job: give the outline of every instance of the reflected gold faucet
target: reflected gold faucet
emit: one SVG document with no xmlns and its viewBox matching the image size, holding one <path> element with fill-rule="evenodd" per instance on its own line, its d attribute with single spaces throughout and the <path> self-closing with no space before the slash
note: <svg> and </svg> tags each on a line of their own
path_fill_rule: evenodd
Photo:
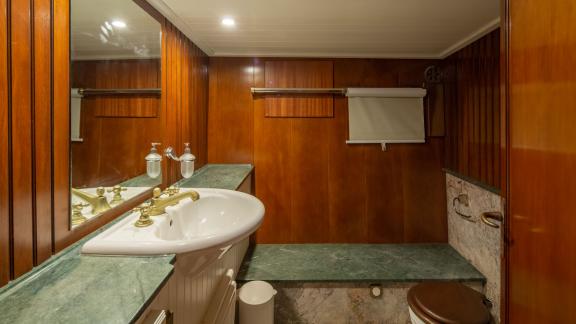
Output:
<svg viewBox="0 0 576 324">
<path fill-rule="evenodd" d="M 90 194 L 75 188 L 72 188 L 72 194 L 90 204 L 92 208 L 92 214 L 96 215 L 104 212 L 112 208 L 111 207 L 108 202 L 105 196 L 104 197 L 105 189 L 102 187 L 98 187 L 96 190 L 96 195 Z"/>
<path fill-rule="evenodd" d="M 151 216 L 156 216 L 161 215 L 165 213 L 165 208 L 171 206 L 175 205 L 182 200 L 186 198 L 190 198 L 194 201 L 196 201 L 200 198 L 199 194 L 195 191 L 189 191 L 178 193 L 172 193 L 172 195 L 161 199 L 162 192 L 160 188 L 155 188 L 153 191 L 153 196 L 148 214 Z"/>
</svg>

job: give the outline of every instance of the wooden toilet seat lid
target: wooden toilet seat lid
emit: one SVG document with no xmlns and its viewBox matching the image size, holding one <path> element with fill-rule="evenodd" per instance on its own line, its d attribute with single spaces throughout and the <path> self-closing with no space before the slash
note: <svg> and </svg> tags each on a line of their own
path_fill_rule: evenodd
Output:
<svg viewBox="0 0 576 324">
<path fill-rule="evenodd" d="M 489 311 L 484 302 L 484 296 L 480 293 L 460 283 L 452 282 L 428 282 L 421 283 L 411 288 L 408 292 L 408 302 L 413 312 L 423 320 L 432 323 L 461 324 L 483 324 L 490 323 L 491 316 Z"/>
</svg>

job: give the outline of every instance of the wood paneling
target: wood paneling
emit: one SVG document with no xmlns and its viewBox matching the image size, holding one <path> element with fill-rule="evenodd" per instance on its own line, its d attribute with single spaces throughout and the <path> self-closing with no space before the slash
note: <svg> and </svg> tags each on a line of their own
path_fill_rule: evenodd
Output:
<svg viewBox="0 0 576 324">
<path fill-rule="evenodd" d="M 311 60 L 275 60 L 265 62 L 264 71 L 265 87 L 272 88 L 331 88 L 333 84 L 333 66 L 332 61 L 328 60 L 317 61 Z M 265 117 L 333 117 L 333 95 L 305 95 L 301 96 L 289 95 L 265 95 Z"/>
<path fill-rule="evenodd" d="M 190 147 L 196 158 L 195 168 L 203 166 L 207 160 L 207 120 L 208 98 L 208 57 L 193 43 L 188 39 L 174 26 L 166 21 L 163 25 L 162 38 L 163 36 L 162 83 L 163 95 L 161 112 L 166 115 L 163 122 L 163 147 L 172 146 L 178 154 L 182 154 L 184 147 L 184 143 L 190 143 Z M 165 160 L 163 172 L 166 176 L 165 183 L 170 184 L 181 179 L 179 162 L 169 160 Z"/>
<path fill-rule="evenodd" d="M 50 0 L 39 0 L 35 1 L 0 1 L 0 23 L 3 27 L 0 32 L 0 107 L 0 148 L 3 152 L 0 162 L 0 286 L 11 279 L 20 276 L 50 257 L 53 251 L 52 211 L 53 207 L 52 192 L 52 59 L 51 16 L 52 4 Z"/>
<path fill-rule="evenodd" d="M 160 88 L 160 59 L 141 59 L 137 60 L 112 60 L 78 61 L 72 63 L 72 88 L 80 88 L 110 89 L 119 88 L 133 89 L 152 88 Z M 160 97 L 156 95 L 138 94 L 139 95 L 108 96 L 104 95 L 98 96 L 87 96 L 82 101 L 91 102 L 90 109 L 94 110 L 94 116 L 99 117 L 158 117 L 160 106 Z"/>
<path fill-rule="evenodd" d="M 500 123 L 500 52 L 499 48 L 500 38 L 500 31 L 496 30 L 449 57 L 442 64 L 444 72 L 444 93 L 446 121 L 446 168 L 481 182 L 496 189 L 500 189 L 501 184 Z"/>
<path fill-rule="evenodd" d="M 51 8 L 52 4 L 51 0 L 34 0 L 34 7 L 34 121 L 35 125 L 34 140 L 34 174 L 35 214 L 36 264 L 40 264 L 51 256 L 53 251 L 52 222 L 52 112 L 51 101 L 52 97 L 51 88 L 52 83 L 51 64 Z"/>
<path fill-rule="evenodd" d="M 509 87 L 506 92 L 508 96 L 508 135 L 509 190 L 507 199 L 509 228 L 508 265 L 508 285 L 509 323 L 576 323 L 576 251 L 573 247 L 576 234 L 576 220 L 572 203 L 576 193 L 576 101 L 576 77 L 573 71 L 576 66 L 575 46 L 576 42 L 576 7 L 573 2 L 559 0 L 543 1 L 529 0 L 520 2 L 507 1 L 509 8 L 509 34 L 508 55 Z"/>
<path fill-rule="evenodd" d="M 146 198 L 121 206 L 72 231 L 70 227 L 70 154 L 69 103 L 70 87 L 69 44 L 70 1 L 66 0 L 0 1 L 0 42 L 0 149 L 3 153 L 0 157 L 0 286 L 28 271 L 62 249 L 117 217 Z M 200 167 L 207 159 L 206 134 L 207 130 L 208 60 L 206 56 L 150 6 L 145 4 L 145 8 L 164 25 L 164 40 L 170 40 L 170 56 L 163 57 L 162 68 L 177 66 L 178 70 L 172 70 L 175 82 L 169 84 L 165 81 L 167 72 L 162 77 L 163 98 L 160 117 L 159 133 L 175 134 L 169 144 L 181 151 L 182 143 L 190 141 Z M 118 106 L 111 110 L 104 109 L 103 115 L 127 116 Z M 141 138 L 150 133 L 152 126 L 141 126 L 135 136 Z M 137 113 L 147 115 L 149 109 L 143 108 Z M 163 53 L 168 53 L 167 43 L 163 43 Z M 135 118 L 109 118 L 113 120 L 129 120 Z M 118 139 L 111 133 L 112 140 L 118 145 Z M 138 73 L 138 80 L 146 79 Z M 129 150 L 123 143 L 121 149 Z M 137 118 L 151 120 L 155 118 Z M 146 107 L 146 102 L 139 107 Z"/>
<path fill-rule="evenodd" d="M 83 142 L 72 142 L 72 186 L 78 188 L 87 187 L 110 186 L 142 174 L 146 172 L 144 157 L 148 154 L 152 142 L 162 142 L 162 125 L 160 116 L 161 98 L 145 95 L 131 95 L 129 96 L 86 96 L 82 100 L 81 128 L 80 132 Z M 160 88 L 160 59 L 143 59 L 141 60 L 84 61 L 74 62 L 72 66 L 72 88 Z"/>
<path fill-rule="evenodd" d="M 208 112 L 208 160 L 212 163 L 223 163 L 234 160 L 238 163 L 253 163 L 253 101 L 250 89 L 254 84 L 254 74 L 252 70 L 254 65 L 254 60 L 250 58 L 242 58 L 232 59 L 211 57 L 210 62 L 209 85 L 209 107 L 215 107 Z"/>
<path fill-rule="evenodd" d="M 0 0 L 0 41 L 0 151 L 5 153 L 0 155 L 0 286 L 6 284 L 10 278 L 10 267 L 11 261 L 10 244 L 10 210 L 9 206 L 10 202 L 10 175 L 9 171 L 10 163 L 9 145 L 11 140 L 9 126 L 10 95 L 9 91 L 10 77 L 8 59 L 9 61 L 8 28 L 8 9 L 7 0 Z"/>
<path fill-rule="evenodd" d="M 73 242 L 70 230 L 70 186 L 71 182 L 70 175 L 70 112 L 69 107 L 70 85 L 70 60 L 69 33 L 70 3 L 66 0 L 53 0 L 53 29 L 52 33 L 53 43 L 53 97 L 52 101 L 53 113 L 53 186 L 54 240 L 55 251 L 59 251 Z"/>
<path fill-rule="evenodd" d="M 11 71 L 11 138 L 12 204 L 13 246 L 13 271 L 15 276 L 19 276 L 31 269 L 34 264 L 34 238 L 33 231 L 34 227 L 33 212 L 34 207 L 33 172 L 33 124 L 33 68 L 32 12 L 31 2 L 26 0 L 11 1 L 11 25 L 10 32 L 11 62 L 12 66 Z"/>
<path fill-rule="evenodd" d="M 269 118 L 265 117 L 266 99 L 262 97 L 250 98 L 249 87 L 265 87 L 266 59 L 228 58 L 213 58 L 210 73 L 209 134 L 225 133 L 209 137 L 209 163 L 228 163 L 251 162 L 255 164 L 255 193 L 266 205 L 267 213 L 263 226 L 257 233 L 257 241 L 264 243 L 360 242 L 388 243 L 411 242 L 442 242 L 446 240 L 445 188 L 443 172 L 443 137 L 429 138 L 426 144 L 411 144 L 391 145 L 386 153 L 377 145 L 347 145 L 347 98 L 338 96 L 334 100 L 333 118 Z M 376 87 L 421 86 L 425 67 L 439 62 L 426 60 L 398 60 L 336 59 L 330 60 L 334 70 L 333 84 L 326 87 Z M 431 105 L 429 113 L 435 113 L 437 108 Z M 237 97 L 237 103 L 229 105 Z M 234 143 L 240 144 L 230 150 Z"/>
</svg>

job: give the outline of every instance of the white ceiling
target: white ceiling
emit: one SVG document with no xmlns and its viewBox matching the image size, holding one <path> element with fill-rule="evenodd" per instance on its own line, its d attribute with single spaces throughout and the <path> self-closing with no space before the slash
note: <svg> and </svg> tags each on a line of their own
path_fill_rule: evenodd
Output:
<svg viewBox="0 0 576 324">
<path fill-rule="evenodd" d="M 499 21 L 499 0 L 284 0 L 147 0 L 167 17 L 192 40 L 209 55 L 218 56 L 297 56 L 320 57 L 356 57 L 433 58 L 443 58 L 498 27 Z M 236 19 L 236 28 L 226 28 L 219 23 L 224 15 Z"/>
<path fill-rule="evenodd" d="M 71 34 L 72 60 L 105 59 L 126 59 L 160 57 L 161 45 L 161 24 L 131 0 L 71 0 Z M 120 20 L 126 23 L 126 28 L 119 28 L 108 25 L 115 20 Z"/>
</svg>

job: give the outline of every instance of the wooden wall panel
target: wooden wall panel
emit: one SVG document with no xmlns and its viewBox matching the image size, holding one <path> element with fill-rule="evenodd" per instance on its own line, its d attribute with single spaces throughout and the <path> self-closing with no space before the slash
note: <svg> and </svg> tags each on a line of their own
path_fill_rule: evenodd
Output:
<svg viewBox="0 0 576 324">
<path fill-rule="evenodd" d="M 69 30 L 70 4 L 68 0 L 53 0 L 53 30 L 52 34 L 53 42 L 53 97 L 52 101 L 53 113 L 53 185 L 54 241 L 55 251 L 60 251 L 74 241 L 71 237 L 70 226 L 70 159 L 70 114 L 69 107 L 70 85 L 70 65 Z"/>
<path fill-rule="evenodd" d="M 184 143 L 190 143 L 191 151 L 197 158 L 195 166 L 197 169 L 207 163 L 207 120 L 208 98 L 208 57 L 193 43 L 188 39 L 173 25 L 166 21 L 163 25 L 163 34 L 162 84 L 163 94 L 161 111 L 165 116 L 163 123 L 163 147 L 173 146 L 177 154 L 182 154 L 184 149 Z M 163 174 L 167 175 L 165 183 L 172 183 L 181 179 L 179 162 L 165 160 Z"/>
<path fill-rule="evenodd" d="M 442 65 L 445 77 L 444 93 L 446 114 L 446 168 L 485 184 L 497 190 L 501 188 L 500 147 L 500 69 L 499 30 L 496 30 L 444 60 Z"/>
<path fill-rule="evenodd" d="M 383 152 L 379 145 L 346 145 L 347 133 L 347 99 L 343 96 L 334 98 L 334 118 L 266 118 L 266 99 L 262 97 L 249 98 L 249 87 L 265 87 L 266 59 L 228 58 L 214 58 L 210 71 L 211 95 L 209 111 L 209 134 L 215 134 L 226 128 L 225 135 L 209 141 L 209 162 L 228 163 L 250 162 L 247 157 L 253 156 L 256 195 L 266 204 L 267 213 L 263 226 L 257 233 L 257 241 L 262 243 L 361 242 L 388 243 L 411 242 L 442 242 L 446 241 L 445 206 L 445 187 L 443 173 L 443 137 L 429 138 L 426 144 L 389 146 L 389 151 Z M 438 61 L 422 60 L 357 60 L 337 59 L 332 61 L 334 71 L 333 87 L 422 86 L 424 68 Z M 243 144 L 233 154 L 227 151 L 235 138 Z M 237 97 L 238 101 L 233 108 L 226 104 Z M 253 71 L 253 76 L 246 76 L 246 71 Z M 432 113 L 438 107 L 430 107 Z M 234 123 L 237 117 L 242 123 Z"/>
<path fill-rule="evenodd" d="M 9 280 L 20 276 L 50 257 L 53 253 L 52 146 L 52 28 L 52 2 L 47 0 L 35 1 L 0 1 L 0 23 L 3 27 L 0 32 L 0 107 L 0 148 L 3 152 L 0 163 L 0 286 Z"/>
<path fill-rule="evenodd" d="M 576 220 L 572 203 L 576 194 L 576 82 L 574 71 L 576 60 L 574 53 L 576 41 L 576 7 L 572 1 L 553 0 L 549 1 L 506 1 L 509 9 L 508 26 L 514 26 L 508 29 L 508 98 L 508 194 L 507 198 L 509 230 L 508 251 L 508 322 L 528 324 L 539 323 L 576 323 L 576 251 L 573 247 L 576 234 Z"/>
<path fill-rule="evenodd" d="M 144 157 L 148 154 L 152 142 L 162 142 L 161 103 L 160 97 L 145 95 L 131 95 L 129 96 L 86 96 L 82 100 L 81 128 L 80 132 L 83 142 L 72 142 L 72 186 L 78 188 L 86 187 L 111 186 L 146 172 Z M 72 88 L 161 88 L 160 79 L 161 75 L 159 59 L 143 59 L 141 60 L 78 61 L 72 64 Z"/>
<path fill-rule="evenodd" d="M 265 87 L 272 88 L 331 88 L 333 84 L 333 65 L 331 60 L 269 60 L 265 62 L 264 71 Z M 297 96 L 291 95 L 265 95 L 265 117 L 333 117 L 333 95 L 327 95 Z"/>
<path fill-rule="evenodd" d="M 27 0 L 16 0 L 11 2 L 11 35 L 10 39 L 11 55 L 11 99 L 12 103 L 11 116 L 11 142 L 12 198 L 13 203 L 12 212 L 13 234 L 13 271 L 15 276 L 19 276 L 31 269 L 34 264 L 34 219 L 33 167 L 33 116 L 32 112 L 33 106 L 33 66 L 32 13 L 31 2 Z"/>
<path fill-rule="evenodd" d="M 254 58 L 218 58 L 210 57 L 209 90 L 208 136 L 208 160 L 212 163 L 223 163 L 234 160 L 238 163 L 253 163 L 253 137 L 254 131 L 253 120 L 253 101 L 250 89 L 254 84 Z"/>
<path fill-rule="evenodd" d="M 9 17 L 7 0 L 0 0 L 0 101 L 0 151 L 5 153 L 0 155 L 0 286 L 6 284 L 10 279 L 10 266 L 11 262 L 10 243 L 10 186 L 9 182 L 10 176 L 10 160 L 9 147 L 11 139 L 9 125 L 10 95 L 9 91 L 10 77 L 8 60 L 10 47 L 8 43 L 9 38 L 8 17 Z"/>
<path fill-rule="evenodd" d="M 52 255 L 53 247 L 52 224 L 52 111 L 51 101 L 52 96 L 51 45 L 51 8 L 52 4 L 51 0 L 34 0 L 34 110 L 34 121 L 35 125 L 34 140 L 34 168 L 35 180 L 34 185 L 35 205 L 36 265 L 46 260 Z"/>
</svg>

